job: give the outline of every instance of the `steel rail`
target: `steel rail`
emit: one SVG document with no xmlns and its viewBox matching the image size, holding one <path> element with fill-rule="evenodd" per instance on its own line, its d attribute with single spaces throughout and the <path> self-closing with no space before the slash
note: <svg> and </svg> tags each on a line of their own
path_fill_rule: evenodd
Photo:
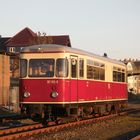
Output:
<svg viewBox="0 0 140 140">
<path fill-rule="evenodd" d="M 137 110 L 132 110 L 130 111 L 129 109 L 129 111 L 118 113 L 120 114 L 113 114 L 106 116 L 104 116 L 96 118 L 91 118 L 79 121 L 66 123 L 65 124 L 55 125 L 56 126 L 43 127 L 43 125 L 41 124 L 36 124 L 36 127 L 35 124 L 30 126 L 22 127 L 13 128 L 13 131 L 12 129 L 4 130 L 0 131 L 0 140 L 14 140 L 19 138 L 33 135 L 43 133 L 50 133 L 56 131 L 54 132 L 61 130 L 65 128 L 77 126 L 81 125 L 94 123 L 97 122 L 106 120 L 116 117 L 120 115 L 120 116 L 130 113 L 134 111 L 135 111 Z"/>
</svg>

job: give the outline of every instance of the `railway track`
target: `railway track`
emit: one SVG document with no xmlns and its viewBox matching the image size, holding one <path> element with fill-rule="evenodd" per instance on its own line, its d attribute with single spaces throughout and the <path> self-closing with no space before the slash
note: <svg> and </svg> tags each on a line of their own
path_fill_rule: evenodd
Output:
<svg viewBox="0 0 140 140">
<path fill-rule="evenodd" d="M 79 121 L 66 123 L 64 124 L 54 125 L 54 124 L 50 126 L 46 127 L 44 127 L 41 123 L 35 124 L 24 126 L 23 126 L 12 128 L 1 130 L 0 131 L 0 140 L 13 140 L 28 136 L 29 136 L 42 133 L 50 133 L 52 132 L 61 130 L 67 128 L 77 126 L 86 124 L 93 123 L 100 121 L 102 121 L 116 117 L 119 115 L 123 115 L 133 112 L 138 111 L 138 109 L 130 109 L 132 110 L 127 110 L 129 111 L 122 112 L 118 114 L 113 114 L 106 116 L 104 116 L 96 118 L 92 118 L 86 119 Z"/>
</svg>

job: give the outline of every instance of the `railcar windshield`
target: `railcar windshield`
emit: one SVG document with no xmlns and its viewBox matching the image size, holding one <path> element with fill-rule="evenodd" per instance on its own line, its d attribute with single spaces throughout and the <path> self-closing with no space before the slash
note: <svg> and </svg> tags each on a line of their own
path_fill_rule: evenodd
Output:
<svg viewBox="0 0 140 140">
<path fill-rule="evenodd" d="M 64 60 L 62 57 L 61 59 L 57 59 L 56 62 L 56 77 L 67 77 L 68 75 L 68 60 L 64 58 Z"/>
<path fill-rule="evenodd" d="M 55 60 L 53 59 L 31 59 L 29 62 L 29 77 L 53 77 L 54 75 L 54 68 Z"/>
<path fill-rule="evenodd" d="M 20 77 L 23 78 L 27 76 L 27 60 L 25 59 L 21 59 L 20 62 Z"/>
</svg>

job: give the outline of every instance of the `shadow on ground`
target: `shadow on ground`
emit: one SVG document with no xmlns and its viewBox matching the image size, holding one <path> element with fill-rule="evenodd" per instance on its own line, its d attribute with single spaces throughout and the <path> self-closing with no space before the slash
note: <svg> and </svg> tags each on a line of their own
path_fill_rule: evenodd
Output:
<svg viewBox="0 0 140 140">
<path fill-rule="evenodd" d="M 135 130 L 135 131 L 128 132 L 119 136 L 114 137 L 107 139 L 110 140 L 129 140 L 139 135 L 140 135 L 140 128 L 139 130 Z"/>
</svg>

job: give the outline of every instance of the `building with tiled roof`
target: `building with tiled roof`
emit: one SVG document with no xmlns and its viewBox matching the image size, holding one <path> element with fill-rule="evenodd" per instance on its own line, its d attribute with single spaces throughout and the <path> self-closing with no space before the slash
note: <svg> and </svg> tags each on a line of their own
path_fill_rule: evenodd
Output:
<svg viewBox="0 0 140 140">
<path fill-rule="evenodd" d="M 129 61 L 127 64 L 127 72 L 128 78 L 127 76 L 128 82 L 128 91 L 131 92 L 133 93 L 131 94 L 136 94 L 134 95 L 140 94 L 140 61 L 138 60 L 134 61 Z"/>
<path fill-rule="evenodd" d="M 51 36 L 46 36 L 44 33 L 43 35 L 35 33 L 30 29 L 27 27 L 25 28 L 19 32 L 14 36 L 12 37 L 8 40 L 7 39 L 6 45 L 8 53 L 9 52 L 14 52 L 12 53 L 16 52 L 15 53 L 20 51 L 20 47 L 24 47 L 32 45 L 41 44 L 55 44 L 64 45 L 70 47 L 71 47 L 70 39 L 68 35 Z"/>
<path fill-rule="evenodd" d="M 67 35 L 50 36 L 46 36 L 46 34 L 40 35 L 42 34 L 38 34 L 34 32 L 30 29 L 27 27 L 25 28 L 12 37 L 0 37 L 0 52 L 3 53 L 1 52 L 6 52 L 15 53 L 20 51 L 20 47 L 24 47 L 32 45 L 41 44 L 53 44 L 64 45 L 70 47 L 71 47 L 71 44 L 69 36 Z"/>
<path fill-rule="evenodd" d="M 19 32 L 14 36 L 10 38 L 7 42 L 7 45 L 5 46 L 10 47 L 19 47 L 23 46 L 24 47 L 25 46 L 32 45 L 31 42 L 32 39 L 33 41 L 36 36 L 37 38 L 37 34 L 35 33 L 30 29 L 26 27 L 27 28 L 25 28 Z"/>
<path fill-rule="evenodd" d="M 0 37 L 0 53 L 5 53 L 6 51 L 6 47 L 7 41 L 11 38 L 9 37 Z"/>
</svg>

